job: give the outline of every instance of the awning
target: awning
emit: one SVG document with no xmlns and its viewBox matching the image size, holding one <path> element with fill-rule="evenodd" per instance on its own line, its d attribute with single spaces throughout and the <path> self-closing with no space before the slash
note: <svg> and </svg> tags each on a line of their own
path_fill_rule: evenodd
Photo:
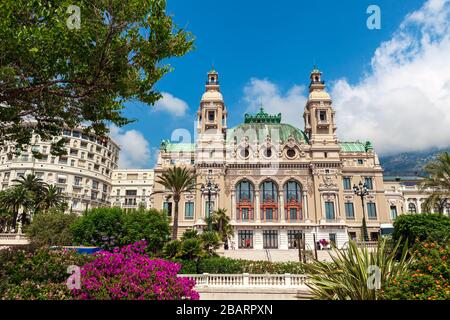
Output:
<svg viewBox="0 0 450 320">
<path fill-rule="evenodd" d="M 380 224 L 380 231 L 381 235 L 385 235 L 392 234 L 394 231 L 394 226 L 391 224 Z"/>
</svg>

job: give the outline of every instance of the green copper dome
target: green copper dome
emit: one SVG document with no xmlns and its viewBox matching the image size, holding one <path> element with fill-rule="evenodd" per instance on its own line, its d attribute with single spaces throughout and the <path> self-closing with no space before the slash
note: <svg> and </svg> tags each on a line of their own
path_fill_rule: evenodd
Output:
<svg viewBox="0 0 450 320">
<path fill-rule="evenodd" d="M 281 123 L 281 114 L 273 115 L 269 115 L 265 113 L 263 108 L 255 115 L 251 115 L 245 114 L 245 118 L 244 123 L 227 130 L 227 143 L 232 143 L 235 138 L 239 144 L 243 137 L 248 137 L 250 145 L 256 140 L 261 144 L 265 141 L 266 137 L 269 136 L 273 143 L 286 143 L 291 135 L 297 143 L 308 143 L 308 139 L 304 132 L 297 128 L 289 124 L 285 124 Z"/>
</svg>

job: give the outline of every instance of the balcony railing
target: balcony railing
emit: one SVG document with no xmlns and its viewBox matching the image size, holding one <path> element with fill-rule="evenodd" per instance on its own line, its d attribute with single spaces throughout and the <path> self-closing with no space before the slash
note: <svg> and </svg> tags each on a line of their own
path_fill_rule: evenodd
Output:
<svg viewBox="0 0 450 320">
<path fill-rule="evenodd" d="M 276 288 L 287 288 L 300 287 L 305 285 L 307 281 L 307 277 L 303 275 L 284 273 L 286 274 L 249 274 L 245 273 L 241 274 L 212 274 L 205 273 L 201 274 L 181 274 L 177 277 L 188 278 L 196 281 L 196 287 L 243 287 Z"/>
</svg>

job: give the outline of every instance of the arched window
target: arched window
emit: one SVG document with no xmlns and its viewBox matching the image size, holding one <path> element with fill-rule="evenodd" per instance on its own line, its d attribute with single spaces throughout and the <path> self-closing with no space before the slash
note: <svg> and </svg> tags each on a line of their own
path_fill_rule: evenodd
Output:
<svg viewBox="0 0 450 320">
<path fill-rule="evenodd" d="M 270 201 L 277 202 L 278 198 L 278 193 L 277 186 L 273 181 L 269 180 L 267 180 L 261 184 L 261 198 L 262 202 L 268 202 Z"/>
<path fill-rule="evenodd" d="M 284 184 L 284 201 L 285 217 L 287 221 L 297 221 L 303 219 L 302 211 L 301 187 L 297 181 L 293 180 L 290 180 Z"/>
<path fill-rule="evenodd" d="M 292 200 L 294 200 L 298 202 L 301 202 L 301 190 L 300 186 L 298 182 L 294 180 L 289 180 L 291 181 L 286 182 L 284 186 L 285 197 L 285 201 L 288 202 Z"/>
<path fill-rule="evenodd" d="M 409 203 L 408 206 L 408 212 L 411 213 L 417 213 L 417 209 L 415 204 L 413 203 Z"/>
<path fill-rule="evenodd" d="M 241 180 L 236 186 L 236 203 L 237 215 L 236 219 L 239 221 L 248 221 L 254 219 L 254 186 L 250 181 L 246 180 Z"/>
<path fill-rule="evenodd" d="M 261 216 L 262 220 L 271 221 L 278 221 L 278 188 L 276 183 L 270 180 L 266 180 L 260 185 L 261 199 Z"/>
</svg>

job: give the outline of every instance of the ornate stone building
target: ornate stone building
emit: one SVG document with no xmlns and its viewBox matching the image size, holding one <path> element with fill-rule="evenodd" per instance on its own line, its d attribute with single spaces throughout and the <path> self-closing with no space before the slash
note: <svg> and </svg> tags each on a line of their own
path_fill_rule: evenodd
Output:
<svg viewBox="0 0 450 320">
<path fill-rule="evenodd" d="M 377 239 L 382 224 L 392 224 L 387 208 L 383 182 L 383 172 L 378 158 L 370 142 L 344 142 L 339 140 L 336 134 L 335 112 L 320 71 L 315 68 L 310 75 L 309 96 L 303 111 L 304 131 L 283 122 L 282 115 L 269 115 L 262 109 L 255 115 L 245 115 L 243 123 L 231 128 L 227 128 L 227 109 L 220 91 L 219 74 L 213 70 L 208 73 L 205 92 L 202 96 L 197 114 L 197 129 L 195 143 L 172 143 L 163 140 L 155 172 L 155 178 L 169 166 L 182 165 L 191 168 L 198 176 L 198 184 L 206 185 L 209 179 L 219 187 L 208 195 L 205 190 L 185 195 L 180 204 L 180 235 L 188 228 L 204 228 L 205 218 L 209 213 L 209 196 L 211 197 L 211 209 L 226 208 L 231 220 L 235 233 L 232 243 L 238 248 L 271 249 L 275 248 L 284 249 L 296 247 L 299 235 L 305 239 L 308 247 L 313 248 L 314 242 L 323 239 L 334 242 L 341 248 L 350 238 L 362 239 L 362 204 L 360 198 L 354 195 L 353 185 L 362 181 L 368 185 L 369 193 L 365 199 L 365 211 L 368 230 L 371 239 Z M 167 209 L 171 215 L 173 204 L 163 195 L 156 195 L 154 201 L 154 207 Z M 155 183 L 154 190 L 161 190 L 162 186 Z"/>
</svg>

